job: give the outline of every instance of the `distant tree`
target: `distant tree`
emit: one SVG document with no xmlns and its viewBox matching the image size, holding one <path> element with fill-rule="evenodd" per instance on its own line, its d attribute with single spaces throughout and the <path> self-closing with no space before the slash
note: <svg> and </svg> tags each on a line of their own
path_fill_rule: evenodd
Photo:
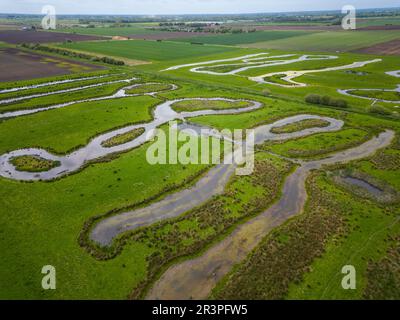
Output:
<svg viewBox="0 0 400 320">
<path fill-rule="evenodd" d="M 304 98 L 307 103 L 323 105 L 336 107 L 341 108 L 346 108 L 348 105 L 347 101 L 343 99 L 335 99 L 329 96 L 325 95 L 326 96 L 321 96 L 317 94 L 309 94 Z"/>
<path fill-rule="evenodd" d="M 335 101 L 334 99 L 335 105 L 336 107 L 343 108 L 347 108 L 348 106 L 348 102 L 346 100 L 342 99 L 336 99 Z"/>
<path fill-rule="evenodd" d="M 325 95 L 323 96 L 322 97 L 320 101 L 320 104 L 325 105 L 331 105 L 332 102 L 335 102 L 333 101 L 332 100 L 331 97 L 330 97 L 326 95 Z"/>
<path fill-rule="evenodd" d="M 265 88 L 262 92 L 264 96 L 270 96 L 271 94 L 271 90 L 267 88 Z"/>
</svg>

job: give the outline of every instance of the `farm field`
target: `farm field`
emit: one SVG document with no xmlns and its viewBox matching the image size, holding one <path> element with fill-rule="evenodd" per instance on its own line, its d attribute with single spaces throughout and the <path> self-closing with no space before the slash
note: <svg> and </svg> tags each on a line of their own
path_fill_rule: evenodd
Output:
<svg viewBox="0 0 400 320">
<path fill-rule="evenodd" d="M 0 45 L 0 67 L 2 71 L 0 75 L 0 81 L 5 82 L 15 80 L 22 80 L 36 78 L 83 72 L 89 72 L 97 69 L 101 69 L 102 67 L 91 64 L 73 61 L 62 58 L 58 58 L 25 52 L 17 49 L 4 47 L 2 49 Z"/>
<path fill-rule="evenodd" d="M 267 19 L 285 19 L 279 15 L 266 19 L 241 17 L 238 21 L 221 22 L 217 16 L 167 18 L 124 16 L 68 16 L 60 19 L 60 28 L 53 31 L 0 31 L 0 118 L 0 299 L 55 300 L 311 300 L 339 300 L 400 299 L 399 255 L 400 229 L 400 79 L 399 54 L 390 43 L 400 40 L 399 31 L 392 30 L 342 31 L 328 13 L 306 22 L 271 22 Z M 48 264 L 57 269 L 57 290 L 43 290 L 41 268 Z M 353 266 L 356 270 L 356 288 L 347 291 L 343 286 L 343 266 Z M 397 18 L 360 19 L 360 26 L 377 28 L 397 24 Z M 231 25 L 254 27 L 258 31 L 235 33 Z M 143 35 L 153 40 L 111 40 L 113 36 L 139 37 Z M 247 150 L 244 163 L 230 163 L 243 149 Z M 226 29 L 210 36 L 205 27 Z M 22 41 L 45 44 L 21 47 Z"/>
<path fill-rule="evenodd" d="M 215 54 L 217 53 L 233 51 L 237 49 L 227 47 L 211 46 L 199 46 L 176 42 L 162 42 L 138 40 L 131 40 L 129 41 L 110 41 L 78 43 L 66 44 L 60 46 L 67 49 L 74 49 L 89 52 L 104 54 L 116 55 L 124 58 L 152 61 L 161 61 L 176 60 L 184 58 L 196 57 Z"/>
<path fill-rule="evenodd" d="M 199 42 L 208 44 L 231 45 L 240 45 L 253 43 L 267 41 L 271 41 L 283 39 L 288 39 L 293 37 L 297 37 L 308 34 L 313 33 L 308 31 L 258 31 L 256 32 L 245 33 L 239 34 L 215 35 L 203 35 L 200 37 L 186 38 L 180 39 L 177 37 L 176 41 L 193 42 Z"/>
<path fill-rule="evenodd" d="M 233 87 L 241 92 L 245 87 L 252 92 L 262 93 L 266 91 L 273 97 L 289 97 L 301 102 L 309 94 L 321 92 L 336 99 L 345 99 L 348 103 L 348 109 L 367 112 L 373 101 L 343 95 L 338 90 L 348 88 L 348 89 L 367 88 L 374 82 L 376 89 L 394 89 L 398 83 L 398 79 L 385 73 L 398 68 L 397 57 L 393 56 L 366 55 L 349 53 L 341 54 L 334 54 L 335 59 L 320 59 L 321 54 L 312 53 L 311 57 L 315 57 L 314 60 L 297 60 L 301 57 L 311 53 L 303 52 L 251 49 L 241 49 L 234 52 L 184 60 L 181 65 L 178 61 L 154 63 L 137 67 L 147 72 L 155 72 L 163 70 L 162 75 L 180 78 L 184 78 L 214 86 Z M 288 70 L 316 70 L 336 67 L 337 66 L 350 66 L 340 70 L 333 70 L 325 72 L 306 73 L 294 79 L 298 83 L 305 84 L 304 86 L 289 88 L 280 86 L 283 82 L 276 84 L 255 82 L 250 78 L 265 74 L 279 74 Z M 259 65 L 249 64 L 239 57 L 254 55 L 254 60 L 265 56 L 265 60 L 261 59 Z M 383 60 L 367 63 L 363 68 L 351 68 L 352 64 L 356 61 L 373 61 L 377 59 Z M 381 102 L 385 107 L 396 114 L 396 104 Z M 222 62 L 211 62 L 216 61 L 236 59 L 237 60 Z M 217 73 L 211 75 L 209 71 Z M 328 52 L 327 57 L 333 54 Z M 178 68 L 174 66 L 183 66 Z"/>
<path fill-rule="evenodd" d="M 381 26 L 388 26 L 392 25 L 396 26 L 400 25 L 400 20 L 399 18 L 391 17 L 383 17 L 381 18 L 369 18 L 357 19 L 357 23 L 359 27 Z"/>
<path fill-rule="evenodd" d="M 139 34 L 147 34 L 160 33 L 159 31 L 155 31 L 147 28 L 152 25 L 147 25 L 137 24 L 137 25 L 125 27 L 94 27 L 96 28 L 79 27 L 63 28 L 57 29 L 57 32 L 79 34 L 79 35 L 102 36 L 110 37 L 115 36 L 123 36 L 128 37 L 132 35 Z"/>
<path fill-rule="evenodd" d="M 296 50 L 307 50 L 323 52 L 325 51 L 330 52 L 345 52 L 350 51 L 397 39 L 399 38 L 399 32 L 394 30 L 390 31 L 353 31 L 347 32 L 343 31 L 331 32 L 323 32 L 304 35 L 294 38 L 282 39 L 256 43 L 247 45 L 246 46 L 255 48 L 268 49 L 291 50 L 292 48 L 296 48 Z"/>
<path fill-rule="evenodd" d="M 8 30 L 6 31 L 0 31 L 0 41 L 12 44 L 33 43 L 39 43 L 62 42 L 67 40 L 74 41 L 82 41 L 99 40 L 104 38 L 97 36 L 88 36 L 73 34 L 69 34 L 57 32 L 49 33 L 51 32 L 44 32 L 12 30 Z"/>
</svg>

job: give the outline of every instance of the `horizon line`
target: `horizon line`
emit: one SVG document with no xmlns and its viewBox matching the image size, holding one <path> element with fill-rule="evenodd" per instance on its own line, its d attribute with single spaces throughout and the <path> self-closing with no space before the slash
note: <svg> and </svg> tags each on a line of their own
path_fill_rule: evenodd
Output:
<svg viewBox="0 0 400 320">
<path fill-rule="evenodd" d="M 341 10 L 336 8 L 337 9 L 310 10 L 298 11 L 299 10 L 291 11 L 281 11 L 259 12 L 252 12 L 230 13 L 183 13 L 175 14 L 167 13 L 163 14 L 163 13 L 154 14 L 146 13 L 138 14 L 106 13 L 59 13 L 56 15 L 67 16 L 79 15 L 82 16 L 89 16 L 93 15 L 98 16 L 149 16 L 153 17 L 164 16 L 178 16 L 201 15 L 244 15 L 267 14 L 284 14 L 293 13 L 332 12 L 341 12 Z M 7 12 L 0 12 L 0 15 L 32 15 L 43 16 L 43 13 L 29 13 Z M 373 10 L 386 9 L 384 10 L 393 9 L 399 9 L 400 11 L 400 6 L 394 7 L 389 6 L 387 7 L 371 7 L 356 9 L 359 10 Z"/>
</svg>

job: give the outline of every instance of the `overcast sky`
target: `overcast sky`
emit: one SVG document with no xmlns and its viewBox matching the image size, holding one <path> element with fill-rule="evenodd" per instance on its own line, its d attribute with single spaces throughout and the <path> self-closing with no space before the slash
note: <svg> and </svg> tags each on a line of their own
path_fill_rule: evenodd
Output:
<svg viewBox="0 0 400 320">
<path fill-rule="evenodd" d="M 168 14 L 203 13 L 252 13 L 296 11 L 306 11 L 332 9 L 340 10 L 342 6 L 350 4 L 359 9 L 365 8 L 388 7 L 396 7 L 400 6 L 399 0 L 382 0 L 378 1 L 368 0 L 270 0 L 0 0 L 0 13 L 20 13 L 41 14 L 41 8 L 45 5 L 54 5 L 58 14 L 140 14 L 145 15 Z"/>
</svg>

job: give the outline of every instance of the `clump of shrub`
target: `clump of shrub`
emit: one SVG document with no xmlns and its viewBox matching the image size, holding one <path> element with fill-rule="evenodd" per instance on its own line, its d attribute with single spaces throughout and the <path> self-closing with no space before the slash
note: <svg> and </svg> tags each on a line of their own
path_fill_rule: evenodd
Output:
<svg viewBox="0 0 400 320">
<path fill-rule="evenodd" d="M 93 61 L 107 63 L 105 64 L 119 65 L 123 65 L 126 64 L 122 61 L 113 59 L 114 58 L 104 57 L 100 58 L 96 57 L 93 57 L 91 60 Z"/>
<path fill-rule="evenodd" d="M 101 62 L 107 64 L 116 65 L 120 66 L 126 64 L 122 61 L 118 60 L 108 57 L 99 57 L 93 56 L 86 54 L 81 53 L 63 49 L 50 47 L 41 45 L 39 44 L 31 44 L 23 43 L 21 46 L 28 49 L 41 51 L 46 52 L 55 53 L 61 55 L 70 57 L 83 59 L 92 61 L 97 62 Z"/>
<path fill-rule="evenodd" d="M 123 144 L 129 142 L 143 134 L 146 130 L 143 128 L 137 128 L 122 134 L 117 135 L 113 137 L 102 142 L 101 145 L 104 147 L 109 148 Z"/>
<path fill-rule="evenodd" d="M 396 300 L 400 299 L 400 275 L 398 271 L 398 267 L 400 260 L 400 236 L 394 237 L 396 238 L 391 237 L 387 240 L 394 243 L 389 248 L 383 258 L 379 261 L 369 261 L 366 273 L 367 285 L 364 291 L 363 298 L 370 300 Z"/>
<path fill-rule="evenodd" d="M 58 161 L 56 161 L 45 159 L 39 156 L 30 155 L 26 155 L 24 156 L 19 156 L 11 158 L 11 162 L 15 167 L 17 171 L 34 172 L 42 172 L 47 171 L 53 168 L 60 166 L 62 164 Z"/>
<path fill-rule="evenodd" d="M 389 110 L 384 107 L 380 105 L 372 105 L 368 110 L 369 113 L 383 115 L 389 115 L 392 113 Z"/>
<path fill-rule="evenodd" d="M 267 88 L 263 90 L 262 93 L 264 96 L 270 96 L 271 94 L 271 90 L 270 90 Z"/>
<path fill-rule="evenodd" d="M 305 97 L 305 101 L 308 103 L 316 104 L 320 104 L 321 102 L 321 96 L 316 94 L 309 94 Z"/>
<path fill-rule="evenodd" d="M 348 103 L 346 100 L 342 99 L 336 99 L 326 95 L 322 96 L 317 94 L 310 94 L 305 97 L 305 101 L 308 103 L 320 105 L 331 106 L 341 108 L 346 108 L 348 107 Z"/>
</svg>

